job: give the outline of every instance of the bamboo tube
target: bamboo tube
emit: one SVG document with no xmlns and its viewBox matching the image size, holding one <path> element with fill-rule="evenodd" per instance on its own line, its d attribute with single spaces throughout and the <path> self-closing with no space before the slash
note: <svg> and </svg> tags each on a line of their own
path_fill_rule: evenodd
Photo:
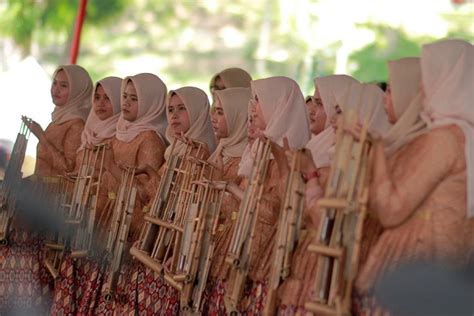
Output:
<svg viewBox="0 0 474 316">
<path fill-rule="evenodd" d="M 314 252 L 327 256 L 336 258 L 340 258 L 343 254 L 343 249 L 330 247 L 324 245 L 318 244 L 311 244 L 309 245 L 308 246 L 308 251 L 313 252 Z"/>
<path fill-rule="evenodd" d="M 164 278 L 167 283 L 180 292 L 182 291 L 183 287 L 184 286 L 180 283 L 174 280 L 173 277 L 165 273 Z"/>
<path fill-rule="evenodd" d="M 178 226 L 171 223 L 166 222 L 156 218 L 151 217 L 147 215 L 145 215 L 144 219 L 156 225 L 158 225 L 168 229 L 170 229 L 181 232 L 181 233 L 184 231 L 183 228 L 179 227 Z"/>
<path fill-rule="evenodd" d="M 58 278 L 59 274 L 57 270 L 57 269 L 54 268 L 51 262 L 47 259 L 45 259 L 44 262 L 45 265 L 49 273 L 50 273 L 54 280 L 56 280 Z"/>
<path fill-rule="evenodd" d="M 163 271 L 163 266 L 148 255 L 144 252 L 133 246 L 130 250 L 130 254 L 152 270 L 158 273 L 162 273 Z"/>
</svg>

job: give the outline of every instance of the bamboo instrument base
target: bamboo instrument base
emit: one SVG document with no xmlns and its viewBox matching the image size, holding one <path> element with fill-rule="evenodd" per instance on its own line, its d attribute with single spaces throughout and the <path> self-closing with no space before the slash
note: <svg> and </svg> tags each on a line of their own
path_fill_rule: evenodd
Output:
<svg viewBox="0 0 474 316">
<path fill-rule="evenodd" d="M 138 260 L 143 264 L 154 271 L 160 274 L 163 272 L 163 265 L 156 261 L 145 252 L 140 250 L 139 249 L 135 247 L 131 247 L 130 252 L 130 254 Z"/>
<path fill-rule="evenodd" d="M 47 269 L 55 281 L 59 276 L 59 272 L 58 270 L 54 268 L 53 264 L 48 260 L 50 259 L 46 259 L 45 258 L 44 263 Z"/>
</svg>

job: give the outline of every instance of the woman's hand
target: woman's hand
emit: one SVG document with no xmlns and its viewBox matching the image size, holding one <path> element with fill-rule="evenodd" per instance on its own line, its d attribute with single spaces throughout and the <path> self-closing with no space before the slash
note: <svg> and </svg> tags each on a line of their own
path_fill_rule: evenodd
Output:
<svg viewBox="0 0 474 316">
<path fill-rule="evenodd" d="M 222 180 L 224 171 L 224 166 L 223 157 L 221 153 L 220 153 L 215 156 L 217 157 L 211 161 L 208 162 L 214 167 L 212 179 L 217 181 Z"/>
<path fill-rule="evenodd" d="M 305 174 L 316 171 L 318 169 L 315 163 L 314 162 L 312 155 L 311 150 L 305 148 L 301 150 L 300 166 L 301 170 L 300 170 L 302 174 Z"/>
<path fill-rule="evenodd" d="M 32 133 L 37 137 L 40 142 L 44 139 L 44 131 L 40 125 L 38 123 L 31 119 L 25 116 L 22 116 L 22 120 Z"/>
</svg>

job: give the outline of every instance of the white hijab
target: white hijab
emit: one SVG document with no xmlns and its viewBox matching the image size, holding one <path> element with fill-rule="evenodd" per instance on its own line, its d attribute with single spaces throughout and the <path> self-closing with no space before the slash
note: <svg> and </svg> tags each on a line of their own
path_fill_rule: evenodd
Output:
<svg viewBox="0 0 474 316">
<path fill-rule="evenodd" d="M 215 156 L 222 154 L 223 157 L 241 157 L 247 144 L 247 129 L 248 105 L 251 95 L 250 89 L 246 88 L 229 88 L 221 91 L 216 91 L 216 98 L 220 101 L 224 111 L 224 115 L 226 122 L 229 135 L 225 138 L 220 139 L 217 148 L 208 160 L 212 161 L 217 157 Z"/>
<path fill-rule="evenodd" d="M 185 106 L 189 117 L 190 127 L 184 136 L 192 140 L 198 141 L 206 144 L 210 153 L 213 153 L 216 147 L 215 142 L 215 138 L 210 118 L 210 106 L 208 98 L 205 92 L 198 88 L 194 87 L 183 87 L 176 90 L 171 90 L 168 95 L 167 102 L 168 104 L 173 94 L 176 94 L 181 100 Z M 173 131 L 170 125 L 166 131 L 166 136 L 169 142 L 172 143 L 174 139 Z M 180 153 L 185 145 L 178 143 L 173 151 L 176 153 Z M 171 146 L 168 147 L 165 153 L 165 159 L 168 160 L 171 153 Z"/>
<path fill-rule="evenodd" d="M 347 75 L 332 75 L 328 76 L 322 77 L 315 79 L 315 87 L 320 93 L 324 109 L 327 116 L 326 120 L 325 129 L 317 135 L 312 135 L 311 139 L 306 146 L 311 151 L 314 162 L 317 168 L 328 167 L 330 166 L 331 159 L 330 150 L 335 142 L 335 132 L 330 123 L 331 118 L 336 114 L 335 109 L 336 105 L 338 105 L 336 96 L 340 95 L 345 96 L 347 93 L 352 83 L 357 83 L 357 80 Z"/>
<path fill-rule="evenodd" d="M 262 109 L 263 114 L 266 124 L 266 128 L 263 132 L 264 135 L 281 146 L 283 145 L 283 138 L 287 137 L 290 148 L 294 150 L 303 148 L 309 140 L 311 134 L 309 124 L 309 117 L 304 97 L 299 87 L 295 81 L 287 77 L 278 76 L 264 79 L 255 80 L 251 82 L 252 94 L 257 96 Z M 240 170 L 241 174 L 250 174 L 250 170 Z M 252 163 L 255 156 L 255 149 L 251 148 L 252 157 Z M 254 141 L 253 147 L 258 146 L 258 141 Z"/>
<path fill-rule="evenodd" d="M 125 90 L 126 86 L 129 81 L 133 83 L 137 92 L 138 102 L 138 111 L 137 118 L 132 122 L 125 120 L 121 114 L 117 124 L 116 138 L 121 141 L 129 143 L 139 134 L 146 131 L 154 131 L 165 143 L 165 133 L 167 125 L 165 101 L 167 88 L 161 79 L 155 75 L 150 73 L 142 73 L 134 76 L 127 77 L 122 81 L 121 90 L 121 95 Z"/>
<path fill-rule="evenodd" d="M 57 124 L 63 124 L 64 122 L 79 118 L 85 121 L 91 108 L 92 81 L 87 71 L 79 65 L 62 65 L 56 69 L 53 75 L 53 80 L 59 71 L 64 71 L 67 77 L 69 85 L 69 97 L 65 105 L 55 107 L 52 113 L 52 123 Z"/>
<path fill-rule="evenodd" d="M 282 139 L 286 137 L 291 149 L 299 149 L 304 147 L 310 138 L 309 117 L 304 97 L 297 83 L 289 77 L 277 76 L 264 79 L 255 80 L 251 82 L 252 94 L 258 97 L 266 124 L 266 128 L 264 131 L 264 135 L 273 141 L 283 145 Z"/>
<path fill-rule="evenodd" d="M 388 132 L 384 138 L 387 154 L 390 155 L 418 136 L 426 132 L 426 124 L 421 118 L 420 113 L 422 109 L 421 76 L 420 58 L 410 57 L 391 61 L 388 62 L 389 80 L 392 102 L 397 121 Z"/>
<path fill-rule="evenodd" d="M 467 206 L 467 214 L 468 218 L 474 217 L 474 104 L 474 46 L 464 40 L 444 40 L 422 46 L 421 60 L 422 78 L 425 96 L 422 116 L 430 129 L 446 125 L 455 124 L 461 128 L 465 137 L 465 151 L 467 170 L 467 191 L 468 195 Z"/>
<path fill-rule="evenodd" d="M 121 97 L 120 92 L 122 79 L 117 77 L 107 77 L 95 83 L 94 94 L 100 84 L 110 100 L 113 111 L 113 115 L 105 120 L 100 120 L 93 109 L 90 112 L 81 136 L 82 143 L 79 149 L 80 150 L 84 148 L 87 143 L 95 145 L 102 143 L 105 140 L 116 135 L 116 126 L 121 113 L 120 106 L 120 101 Z M 93 93 L 92 100 L 94 97 Z"/>
</svg>

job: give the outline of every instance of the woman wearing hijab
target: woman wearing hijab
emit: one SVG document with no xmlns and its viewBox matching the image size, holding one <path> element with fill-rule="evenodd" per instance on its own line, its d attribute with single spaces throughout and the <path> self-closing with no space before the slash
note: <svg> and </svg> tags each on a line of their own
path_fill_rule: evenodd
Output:
<svg viewBox="0 0 474 316">
<path fill-rule="evenodd" d="M 52 114 L 52 121 L 48 126 L 45 131 L 35 122 L 27 123 L 32 133 L 38 138 L 37 157 L 35 170 L 35 174 L 39 176 L 52 176 L 63 175 L 74 170 L 76 158 L 76 153 L 81 143 L 81 134 L 84 127 L 84 123 L 89 113 L 91 106 L 92 82 L 86 70 L 78 65 L 65 65 L 57 68 L 53 76 L 53 82 L 51 88 L 51 93 L 55 108 Z"/>
<path fill-rule="evenodd" d="M 92 82 L 86 70 L 76 65 L 59 66 L 54 73 L 51 88 L 51 95 L 55 108 L 52 114 L 52 121 L 44 131 L 39 124 L 23 119 L 33 134 L 39 139 L 35 172 L 35 176 L 46 177 L 64 175 L 74 169 L 77 149 L 80 145 L 80 141 L 85 119 L 89 113 Z M 9 244 L 0 248 L 0 257 L 3 258 L 0 267 L 0 274 L 8 276 L 8 280 L 1 282 L 5 287 L 0 293 L 0 314 L 7 313 L 14 311 L 18 313 L 45 312 L 49 309 L 51 300 L 50 293 L 51 280 L 43 264 L 43 239 L 36 234 L 25 230 L 19 222 L 13 224 L 9 237 Z"/>
<path fill-rule="evenodd" d="M 302 164 L 303 168 L 302 172 L 307 180 L 305 199 L 305 217 L 303 221 L 304 229 L 293 254 L 290 275 L 282 284 L 278 294 L 281 304 L 280 313 L 290 314 L 303 309 L 304 304 L 308 299 L 308 293 L 304 291 L 314 280 L 317 258 L 316 254 L 307 250 L 309 244 L 313 243 L 316 235 L 319 223 L 319 211 L 314 211 L 317 202 L 323 194 L 329 172 L 331 157 L 329 152 L 335 143 L 335 129 L 331 123 L 336 121 L 337 111 L 341 111 L 344 104 L 339 105 L 337 100 L 343 100 L 353 83 L 358 83 L 352 77 L 344 75 L 332 75 L 315 79 L 315 96 L 308 98 L 313 104 L 309 105 L 310 123 L 313 138 L 305 145 L 311 154 L 305 156 Z M 324 129 L 321 131 L 321 124 Z"/>
<path fill-rule="evenodd" d="M 219 141 L 216 151 L 210 156 L 209 161 L 217 167 L 218 173 L 216 180 L 231 182 L 240 187 L 243 178 L 238 175 L 239 164 L 247 143 L 247 128 L 248 106 L 251 94 L 249 88 L 230 88 L 216 92 L 216 100 L 211 118 L 215 134 Z M 204 304 L 203 312 L 208 314 L 225 313 L 224 304 L 224 296 L 225 282 L 228 276 L 229 270 L 225 260 L 232 235 L 235 221 L 235 215 L 238 210 L 240 201 L 231 195 L 225 195 L 221 206 L 218 231 L 215 238 L 216 242 L 215 248 L 211 263 L 207 288 L 208 304 Z"/>
<path fill-rule="evenodd" d="M 250 83 L 252 79 L 249 73 L 244 70 L 240 68 L 227 68 L 216 74 L 212 78 L 210 82 L 210 91 L 214 101 L 215 99 L 215 92 L 221 90 L 229 88 L 239 87 L 248 88 L 250 87 Z"/>
<path fill-rule="evenodd" d="M 81 137 L 82 142 L 77 157 L 76 170 L 82 162 L 82 153 L 84 148 L 97 145 L 110 143 L 115 135 L 117 122 L 120 116 L 120 91 L 122 79 L 117 77 L 106 77 L 96 83 L 92 100 L 92 109 L 89 114 L 83 131 Z M 66 314 L 74 310 L 83 310 L 83 305 L 81 308 L 82 297 L 89 296 L 94 286 L 96 288 L 98 264 L 95 260 L 90 260 L 86 258 L 73 260 L 69 254 L 65 254 L 60 270 L 59 277 L 55 290 L 52 311 L 53 314 Z M 102 215 L 107 198 L 107 177 L 104 173 L 100 184 L 96 217 L 96 225 L 98 224 L 98 220 Z M 100 229 L 97 225 L 94 229 L 94 236 Z M 78 280 L 86 280 L 86 282 L 78 282 Z M 95 244 L 96 248 L 100 245 Z"/>
<path fill-rule="evenodd" d="M 427 132 L 410 139 L 387 159 L 383 145 L 379 143 L 376 148 L 370 199 L 371 208 L 376 211 L 384 231 L 361 270 L 356 283 L 359 294 L 363 295 L 362 308 L 370 309 L 372 290 L 382 276 L 403 264 L 418 260 L 425 260 L 453 265 L 463 264 L 472 252 L 472 234 L 474 209 L 473 182 L 474 111 L 472 111 L 472 102 L 474 95 L 471 84 L 474 80 L 474 50 L 472 44 L 459 40 L 445 40 L 423 46 L 421 60 L 422 80 L 424 96 L 422 103 L 422 117 L 427 125 Z"/>
<path fill-rule="evenodd" d="M 168 124 L 166 131 L 166 136 L 169 143 L 173 143 L 175 137 L 179 137 L 190 140 L 197 141 L 206 145 L 205 151 L 199 159 L 205 159 L 209 158 L 210 153 L 215 151 L 215 138 L 209 113 L 210 109 L 208 98 L 204 91 L 195 87 L 184 87 L 170 91 L 167 98 L 166 109 Z M 138 310 L 146 314 L 151 315 L 159 314 L 166 315 L 178 315 L 180 306 L 179 292 L 165 282 L 163 276 L 146 267 L 143 266 L 143 275 L 138 278 Z M 165 160 L 169 159 L 171 155 L 177 155 L 184 154 L 185 144 L 177 141 L 172 152 L 172 146 L 168 146 L 165 153 Z M 154 183 L 158 183 L 160 176 L 164 171 L 164 166 L 157 172 L 149 172 L 150 177 Z"/>
<path fill-rule="evenodd" d="M 290 149 L 300 149 L 307 143 L 310 137 L 309 121 L 304 98 L 296 82 L 286 77 L 271 77 L 264 79 L 251 81 L 252 97 L 251 101 L 252 105 L 251 109 L 255 122 L 255 127 L 260 130 L 260 134 L 281 146 L 285 137 Z M 250 263 L 249 276 L 245 292 L 240 307 L 242 313 L 261 313 L 266 293 L 267 281 L 269 276 L 274 242 L 282 195 L 284 189 L 282 183 L 277 159 L 270 159 L 267 176 L 263 184 L 264 189 L 256 226 L 253 246 L 250 252 Z M 227 189 L 241 200 L 244 192 L 235 185 L 229 184 Z M 229 289 L 229 284 L 233 284 L 234 280 L 230 277 L 227 282 Z M 242 170 L 242 174 L 250 174 L 249 170 Z"/>
</svg>

